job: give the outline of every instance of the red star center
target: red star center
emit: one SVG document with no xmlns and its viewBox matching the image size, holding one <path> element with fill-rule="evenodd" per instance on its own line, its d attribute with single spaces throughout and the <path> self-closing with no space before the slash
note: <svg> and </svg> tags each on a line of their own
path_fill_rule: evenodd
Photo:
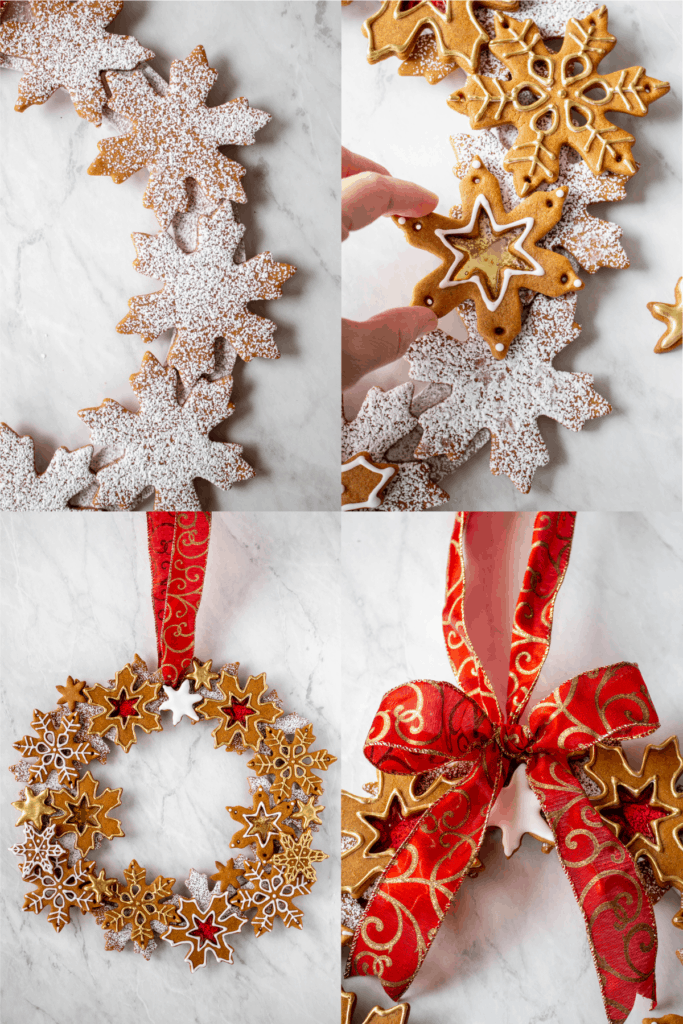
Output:
<svg viewBox="0 0 683 1024">
<path fill-rule="evenodd" d="M 415 825 L 415 815 L 407 817 L 402 816 L 398 798 L 394 797 L 391 802 L 387 816 L 384 818 L 368 816 L 366 821 L 380 834 L 369 850 L 368 853 L 382 853 L 390 849 L 397 850 Z"/>
<path fill-rule="evenodd" d="M 106 697 L 112 708 L 107 717 L 112 718 L 119 717 L 125 719 L 128 717 L 138 717 L 139 713 L 136 708 L 138 697 L 129 697 L 125 689 L 121 689 L 121 697 L 117 698 Z"/>
<path fill-rule="evenodd" d="M 243 725 L 246 719 L 257 712 L 249 706 L 249 698 L 247 697 L 242 701 L 232 698 L 229 705 L 222 707 L 221 709 L 227 718 L 236 724 Z"/>
<path fill-rule="evenodd" d="M 199 949 L 207 942 L 215 946 L 219 945 L 215 937 L 224 930 L 220 924 L 214 924 L 214 915 L 212 913 L 204 920 L 195 916 L 193 922 L 195 925 L 195 930 L 188 932 L 189 936 L 195 937 L 199 939 Z"/>
<path fill-rule="evenodd" d="M 401 12 L 406 11 L 423 4 L 425 0 L 403 0 L 398 7 Z M 428 4 L 442 14 L 446 14 L 446 0 L 428 0 Z"/>
<path fill-rule="evenodd" d="M 601 810 L 601 815 L 620 827 L 619 837 L 623 843 L 627 844 L 639 835 L 656 845 L 658 841 L 651 827 L 651 822 L 667 816 L 670 812 L 665 809 L 650 805 L 654 795 L 654 782 L 648 785 L 639 795 L 635 795 L 617 785 L 617 792 L 621 801 L 621 807 Z"/>
</svg>

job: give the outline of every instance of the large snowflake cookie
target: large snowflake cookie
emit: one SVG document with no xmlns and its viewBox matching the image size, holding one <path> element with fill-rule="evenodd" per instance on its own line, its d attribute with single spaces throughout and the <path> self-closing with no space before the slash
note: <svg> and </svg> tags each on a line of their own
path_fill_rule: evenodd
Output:
<svg viewBox="0 0 683 1024">
<path fill-rule="evenodd" d="M 131 376 L 131 385 L 139 399 L 140 407 L 137 413 L 131 412 L 114 400 L 106 398 L 99 407 L 81 410 L 78 415 L 89 425 L 94 442 L 124 452 L 119 458 L 100 469 L 97 474 L 98 489 L 93 499 L 94 508 L 133 509 L 149 487 L 153 486 L 155 493 L 155 508 L 173 511 L 202 510 L 193 482 L 198 476 L 228 490 L 233 483 L 251 478 L 255 472 L 241 457 L 242 447 L 236 444 L 214 441 L 209 438 L 210 430 L 231 414 L 233 407 L 229 400 L 232 389 L 232 378 L 228 376 L 215 381 L 200 378 L 181 403 L 178 398 L 178 374 L 174 367 L 163 367 L 149 351 L 144 357 L 140 371 Z"/>
<path fill-rule="evenodd" d="M 155 236 L 139 233 L 133 235 L 137 256 L 134 267 L 146 276 L 166 281 L 161 291 L 134 297 L 129 302 L 130 312 L 116 328 L 121 334 L 139 333 L 147 343 L 169 328 L 176 329 L 166 362 L 176 368 L 187 385 L 193 385 L 200 375 L 213 369 L 215 339 L 223 336 L 246 362 L 254 356 L 277 359 L 279 352 L 273 340 L 275 324 L 249 311 L 246 303 L 253 300 L 278 299 L 281 295 L 281 286 L 296 270 L 288 264 L 275 262 L 268 251 L 246 261 L 236 263 L 235 256 L 245 230 L 244 226 L 235 220 L 230 203 L 226 201 L 211 216 L 199 216 L 196 250 L 186 254 L 164 231 Z"/>
<path fill-rule="evenodd" d="M 584 18 L 569 18 L 562 46 L 557 54 L 548 49 L 532 19 L 521 22 L 505 14 L 494 17 L 496 36 L 488 43 L 493 53 L 512 73 L 509 81 L 470 74 L 464 87 L 453 93 L 448 103 L 455 111 L 469 115 L 472 128 L 484 129 L 512 123 L 520 131 L 506 157 L 505 167 L 512 171 L 518 196 L 526 196 L 543 183 L 557 181 L 561 145 L 568 145 L 576 151 L 596 175 L 606 169 L 629 177 L 638 170 L 631 153 L 632 134 L 610 122 L 605 115 L 613 110 L 641 117 L 647 114 L 649 105 L 669 91 L 669 84 L 647 76 L 642 66 L 601 74 L 598 65 L 616 44 L 616 38 L 607 31 L 607 8 L 603 6 Z"/>
<path fill-rule="evenodd" d="M 93 482 L 94 478 L 89 466 L 94 448 L 90 445 L 71 451 L 62 446 L 56 450 L 46 470 L 42 473 L 36 472 L 34 442 L 29 435 L 20 436 L 4 423 L 0 423 L 0 511 L 58 511 L 68 509 L 70 499 Z"/>
<path fill-rule="evenodd" d="M 217 77 L 216 69 L 209 67 L 204 47 L 198 45 L 186 59 L 172 61 L 168 88 L 163 94 L 157 93 L 140 70 L 130 75 L 110 74 L 106 79 L 112 93 L 107 105 L 134 124 L 131 132 L 98 142 L 99 155 L 88 169 L 88 174 L 109 175 L 119 184 L 146 165 L 151 175 L 143 199 L 144 206 L 153 209 L 162 228 L 168 227 L 175 213 L 188 209 L 189 199 L 186 184 L 187 178 L 194 178 L 215 205 L 226 199 L 245 203 L 246 197 L 240 181 L 246 170 L 219 151 L 219 145 L 248 145 L 254 143 L 254 133 L 271 119 L 268 113 L 249 107 L 246 99 L 238 98 L 216 107 L 206 107 L 205 100 Z"/>
<path fill-rule="evenodd" d="M 558 371 L 552 365 L 553 358 L 579 334 L 581 328 L 574 321 L 576 295 L 556 299 L 537 296 L 529 307 L 524 325 L 503 362 L 494 359 L 477 332 L 477 318 L 472 304 L 467 304 L 460 310 L 468 332 L 466 341 L 455 341 L 442 331 L 437 330 L 417 340 L 407 352 L 413 378 L 451 385 L 451 395 L 419 417 L 424 435 L 415 453 L 421 458 L 438 454 L 457 460 L 480 431 L 488 429 L 491 439 L 491 473 L 507 475 L 520 491 L 528 493 L 536 469 L 549 463 L 549 455 L 536 421 L 540 415 L 550 416 L 569 429 L 579 431 L 587 420 L 605 415 L 611 411 L 609 403 L 596 392 L 591 374 Z"/>
<path fill-rule="evenodd" d="M 105 28 L 123 8 L 123 0 L 33 0 L 30 4 L 32 21 L 5 20 L 0 27 L 0 53 L 19 59 L 24 73 L 19 83 L 16 110 L 21 111 L 34 104 L 43 104 L 60 86 L 68 90 L 78 115 L 99 126 L 107 97 L 101 76 L 102 72 L 111 69 L 127 70 L 134 68 L 138 63 L 154 56 L 153 52 L 141 46 L 133 37 L 106 32 Z"/>
</svg>

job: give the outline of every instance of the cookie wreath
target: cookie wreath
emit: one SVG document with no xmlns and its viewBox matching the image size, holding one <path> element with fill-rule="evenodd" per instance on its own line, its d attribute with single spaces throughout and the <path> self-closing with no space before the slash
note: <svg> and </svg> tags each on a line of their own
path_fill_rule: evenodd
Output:
<svg viewBox="0 0 683 1024">
<path fill-rule="evenodd" d="M 68 678 L 53 712 L 35 711 L 32 724 L 35 735 L 27 735 L 13 744 L 23 758 L 10 769 L 24 789 L 13 805 L 19 813 L 16 824 L 24 826 L 24 842 L 10 848 L 21 860 L 21 874 L 34 887 L 26 894 L 23 910 L 38 913 L 49 907 L 48 920 L 58 932 L 69 922 L 72 907 L 93 915 L 106 932 L 105 949 L 123 950 L 129 940 L 147 960 L 156 947 L 155 934 L 172 945 L 189 946 L 185 958 L 192 971 L 206 965 L 209 950 L 217 960 L 232 963 L 232 947 L 227 940 L 250 920 L 257 938 L 271 931 L 278 916 L 286 927 L 302 928 L 303 913 L 294 899 L 309 894 L 316 879 L 314 864 L 328 857 L 323 851 L 310 849 L 324 806 L 316 803 L 323 790 L 319 774 L 337 760 L 326 750 L 311 750 L 315 740 L 311 723 L 297 714 L 284 715 L 281 701 L 262 673 L 240 686 L 237 662 L 219 670 L 195 657 L 178 672 L 194 642 L 194 623 L 202 592 L 211 516 L 151 514 L 148 520 L 155 611 L 161 666 L 153 673 L 137 655 L 105 687 Z M 176 879 L 160 875 L 148 882 L 145 868 L 133 859 L 121 879 L 107 877 L 90 856 L 104 840 L 125 835 L 115 811 L 122 803 L 122 788 L 101 790 L 87 765 L 96 759 L 105 764 L 111 741 L 128 753 L 139 733 L 162 732 L 161 712 L 171 711 L 173 727 L 183 718 L 213 724 L 214 747 L 238 753 L 254 752 L 248 763 L 258 777 L 250 780 L 251 806 L 227 806 L 232 817 L 243 825 L 229 844 L 240 853 L 217 864 L 210 889 L 207 874 L 191 869 L 185 884 L 190 897 L 173 893 Z"/>
</svg>

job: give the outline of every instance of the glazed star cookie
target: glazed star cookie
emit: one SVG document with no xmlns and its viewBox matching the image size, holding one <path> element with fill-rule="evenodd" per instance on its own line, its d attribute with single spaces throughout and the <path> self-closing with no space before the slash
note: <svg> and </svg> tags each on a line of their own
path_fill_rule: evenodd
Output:
<svg viewBox="0 0 683 1024">
<path fill-rule="evenodd" d="M 579 335 L 580 328 L 574 321 L 576 294 L 556 299 L 537 296 L 529 307 L 522 329 L 502 362 L 493 357 L 477 332 L 477 315 L 472 303 L 465 304 L 460 311 L 469 333 L 466 341 L 455 341 L 440 330 L 424 336 L 411 345 L 406 355 L 411 364 L 411 376 L 419 380 L 433 381 L 451 385 L 451 395 L 419 416 L 424 435 L 415 453 L 419 458 L 442 454 L 457 461 L 480 431 L 488 430 L 491 440 L 490 468 L 494 475 L 505 474 L 522 493 L 528 493 L 536 469 L 549 463 L 549 455 L 536 421 L 539 415 L 549 416 L 571 430 L 579 431 L 587 420 L 606 415 L 611 411 L 610 404 L 595 391 L 591 374 L 558 371 L 551 365 L 555 356 Z"/>
<path fill-rule="evenodd" d="M 90 428 L 93 441 L 114 450 L 123 451 L 121 456 L 97 471 L 98 489 L 92 500 L 95 508 L 133 509 L 150 486 L 155 490 L 155 508 L 173 511 L 202 510 L 193 482 L 198 476 L 228 491 L 234 482 L 250 479 L 255 472 L 241 457 L 242 447 L 236 444 L 212 441 L 208 432 L 232 413 L 234 406 L 229 402 L 233 380 L 229 375 L 213 382 L 201 377 L 190 390 L 182 404 L 178 399 L 178 374 L 174 367 L 163 367 L 150 351 L 144 355 L 140 371 L 130 377 L 131 385 L 139 399 L 140 407 L 137 413 L 131 412 L 114 400 L 106 398 L 99 407 L 80 410 L 79 415 Z"/>
<path fill-rule="evenodd" d="M 194 384 L 200 375 L 214 368 L 214 341 L 222 336 L 246 362 L 255 356 L 274 359 L 280 354 L 273 340 L 275 323 L 248 311 L 247 301 L 281 298 L 283 284 L 296 270 L 288 264 L 275 262 L 268 251 L 243 262 L 236 262 L 235 257 L 246 228 L 234 219 L 230 202 L 225 202 L 211 216 L 199 216 L 196 249 L 186 254 L 164 231 L 155 236 L 138 233 L 132 235 L 137 254 L 134 266 L 142 274 L 166 282 L 161 291 L 134 297 L 129 300 L 130 313 L 116 326 L 119 332 L 125 334 L 139 333 L 145 342 L 151 342 L 167 329 L 174 328 L 174 335 L 166 363 L 177 369 L 187 386 Z"/>
<path fill-rule="evenodd" d="M 107 96 L 101 77 L 102 73 L 110 69 L 131 70 L 140 62 L 154 57 L 153 51 L 144 48 L 131 36 L 110 33 L 104 29 L 123 8 L 123 0 L 31 0 L 31 21 L 4 20 L 0 26 L 0 52 L 21 60 L 26 69 L 19 83 L 16 110 L 21 112 L 31 105 L 44 103 L 60 87 L 68 90 L 78 115 L 99 126 Z"/>
<path fill-rule="evenodd" d="M 90 469 L 93 447 L 88 445 L 70 452 L 64 446 L 57 449 L 45 471 L 41 474 L 36 471 L 34 440 L 28 435 L 20 436 L 4 423 L 0 423 L 0 511 L 60 511 L 69 509 L 69 500 L 82 490 L 92 484 L 94 476 Z"/>
<path fill-rule="evenodd" d="M 495 38 L 488 43 L 492 51 L 511 73 L 508 81 L 470 74 L 464 87 L 454 92 L 448 101 L 453 110 L 469 116 L 471 127 L 479 129 L 493 128 L 505 123 L 514 125 L 519 132 L 506 157 L 505 167 L 513 173 L 517 195 L 525 197 L 541 184 L 558 181 L 560 148 L 566 144 L 575 150 L 596 175 L 605 170 L 631 177 L 637 169 L 630 149 L 635 137 L 610 122 L 606 116 L 611 110 L 645 117 L 650 104 L 669 92 L 669 84 L 647 76 L 642 66 L 601 74 L 599 64 L 617 43 L 607 29 L 608 15 L 604 5 L 585 18 L 571 18 L 567 24 L 562 47 L 556 54 L 547 48 L 533 20 L 518 21 L 507 14 L 495 15 Z"/>
<path fill-rule="evenodd" d="M 458 66 L 471 73 L 476 70 L 482 45 L 489 39 L 474 15 L 472 0 L 385 0 L 379 9 L 363 24 L 363 32 L 368 40 L 367 60 L 373 64 L 395 55 L 403 60 L 413 55 L 425 33 L 431 36 L 438 61 L 446 67 L 446 74 Z M 505 10 L 515 10 L 518 5 L 517 0 L 480 0 L 481 4 Z M 425 74 L 431 83 L 440 79 L 435 75 Z M 423 57 L 423 50 L 418 48 L 417 61 Z M 411 70 L 402 74 L 425 73 Z"/>
<path fill-rule="evenodd" d="M 225 200 L 245 203 L 246 197 L 240 181 L 246 169 L 219 152 L 219 145 L 253 145 L 255 132 L 270 120 L 270 115 L 249 106 L 246 99 L 239 98 L 216 107 L 206 107 L 205 100 L 217 77 L 217 72 L 210 67 L 203 46 L 197 46 L 186 59 L 172 61 L 168 89 L 162 94 L 155 92 L 147 78 L 139 71 L 127 76 L 115 73 L 106 76 L 112 94 L 107 103 L 117 113 L 132 122 L 133 128 L 125 134 L 98 142 L 99 155 L 87 170 L 92 175 L 110 175 L 115 183 L 121 183 L 146 165 L 151 175 L 143 198 L 144 205 L 154 211 L 162 228 L 167 228 L 176 212 L 186 210 L 190 202 L 185 182 L 192 177 L 215 205 Z"/>
<path fill-rule="evenodd" d="M 184 960 L 190 964 L 191 972 L 206 965 L 208 952 L 212 953 L 218 962 L 233 963 L 233 949 L 226 940 L 227 935 L 238 933 L 248 919 L 233 907 L 227 895 L 219 893 L 219 886 L 209 892 L 206 875 L 191 869 L 189 877 L 185 884 L 192 898 L 178 898 L 177 915 L 178 923 L 172 924 L 162 937 L 173 946 L 190 945 Z"/>
<path fill-rule="evenodd" d="M 683 291 L 683 278 L 679 278 L 674 291 L 675 298 L 673 305 L 661 302 L 649 302 L 647 307 L 653 317 L 666 325 L 666 330 L 659 339 L 654 349 L 655 353 L 667 351 L 681 345 L 682 337 Z"/>
<path fill-rule="evenodd" d="M 560 219 L 567 192 L 565 188 L 531 194 L 508 212 L 503 204 L 499 182 L 477 155 L 460 181 L 462 216 L 452 218 L 433 213 L 417 219 L 394 215 L 393 220 L 402 230 L 410 245 L 431 252 L 440 259 L 440 266 L 415 285 L 411 304 L 428 306 L 440 319 L 467 300 L 474 300 L 478 331 L 488 344 L 495 359 L 504 359 L 511 343 L 520 331 L 522 308 L 519 290 L 523 288 L 551 297 L 557 297 L 584 288 L 567 257 L 536 245 Z"/>
</svg>

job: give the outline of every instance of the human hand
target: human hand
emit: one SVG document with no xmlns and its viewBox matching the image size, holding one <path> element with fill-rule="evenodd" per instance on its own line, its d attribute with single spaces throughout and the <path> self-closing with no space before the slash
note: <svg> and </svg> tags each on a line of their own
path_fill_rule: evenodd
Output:
<svg viewBox="0 0 683 1024">
<path fill-rule="evenodd" d="M 438 197 L 430 191 L 412 183 L 393 178 L 385 167 L 342 148 L 342 240 L 346 239 L 351 231 L 359 230 L 383 215 L 422 216 L 432 211 L 437 205 Z M 438 322 L 436 315 L 429 308 L 412 306 L 388 310 L 362 322 L 342 320 L 342 388 L 349 388 L 370 371 L 394 361 L 405 353 L 412 342 L 420 335 L 436 327 Z"/>
</svg>

